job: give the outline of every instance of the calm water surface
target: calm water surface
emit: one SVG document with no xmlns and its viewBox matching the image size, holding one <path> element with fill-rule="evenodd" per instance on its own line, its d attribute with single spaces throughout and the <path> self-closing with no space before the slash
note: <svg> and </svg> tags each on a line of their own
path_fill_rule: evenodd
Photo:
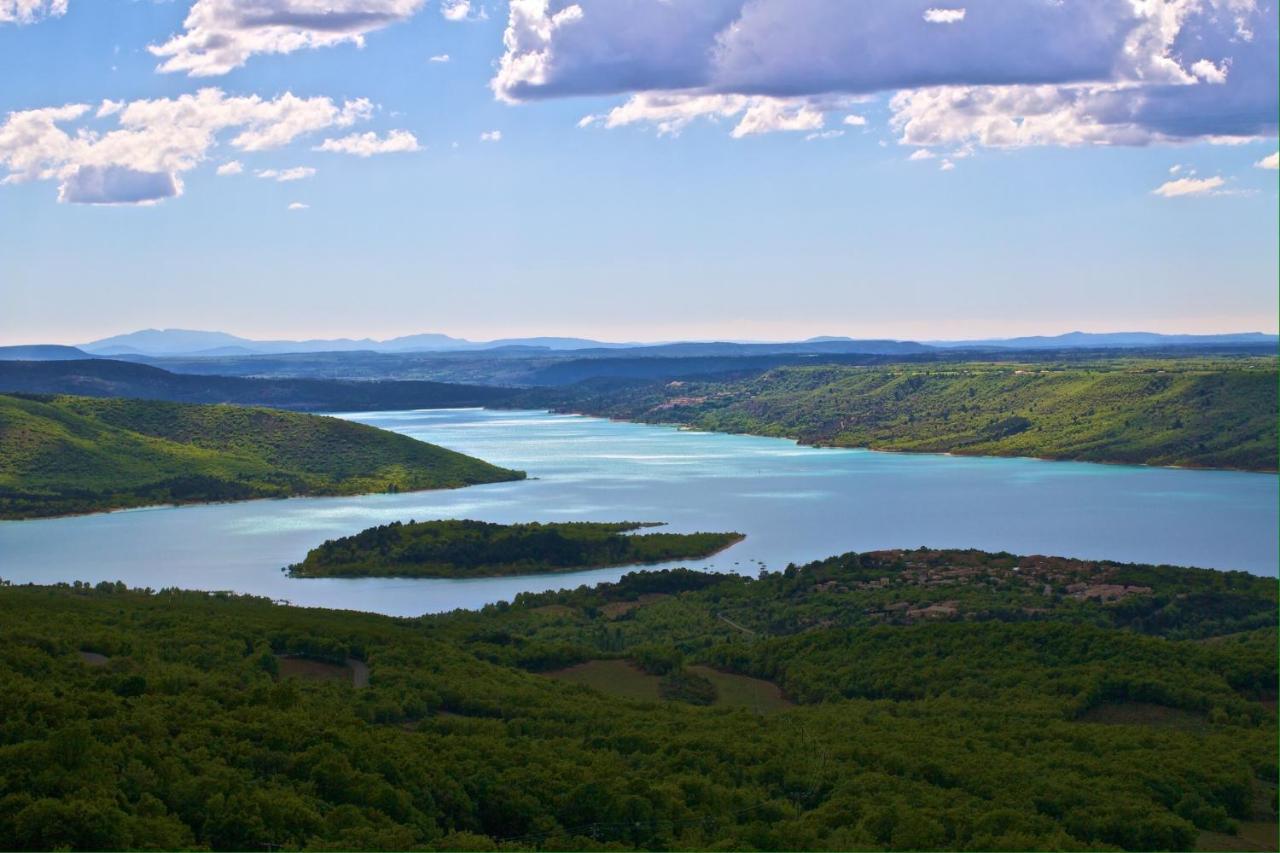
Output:
<svg viewBox="0 0 1280 853">
<path fill-rule="evenodd" d="M 345 415 L 528 472 L 532 480 L 446 491 L 336 498 L 308 498 L 140 510 L 58 519 L 0 523 L 0 577 L 16 582 L 123 580 L 132 586 L 222 589 L 265 595 L 299 604 L 414 615 L 510 599 L 515 593 L 614 580 L 627 569 L 607 569 L 552 576 L 464 580 L 358 579 L 289 579 L 279 571 L 322 540 L 394 520 L 466 517 L 491 521 L 624 520 L 669 522 L 673 531 L 738 530 L 748 539 L 708 560 L 682 562 L 692 567 L 752 573 L 853 550 L 929 545 L 1200 566 L 1277 573 L 1277 477 L 1273 475 L 806 448 L 780 439 L 724 435 L 537 412 L 434 410 Z"/>
</svg>

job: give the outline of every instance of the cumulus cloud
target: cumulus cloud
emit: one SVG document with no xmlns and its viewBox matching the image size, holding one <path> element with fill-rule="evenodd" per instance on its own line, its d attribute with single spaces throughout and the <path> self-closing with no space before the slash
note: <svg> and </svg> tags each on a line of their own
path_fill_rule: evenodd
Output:
<svg viewBox="0 0 1280 853">
<path fill-rule="evenodd" d="M 690 111 L 721 119 L 745 98 L 808 100 L 892 92 L 893 122 L 909 145 L 930 138 L 980 145 L 1130 144 L 1275 135 L 1277 98 L 1277 7 L 1254 0 L 1074 0 L 1070 3 L 979 0 L 952 9 L 911 1 L 858 4 L 857 15 L 841 0 L 511 0 L 501 59 L 490 85 L 499 99 L 511 102 L 582 95 L 619 95 L 628 99 L 618 110 L 591 118 L 585 123 L 619 127 L 627 116 L 647 112 L 662 133 L 678 132 Z"/>
<path fill-rule="evenodd" d="M 290 53 L 298 50 L 328 47 L 348 43 L 363 47 L 365 35 L 410 18 L 424 6 L 426 0 L 195 0 L 183 23 L 183 31 L 161 44 L 149 46 L 150 52 L 163 60 L 158 69 L 163 72 L 179 72 L 194 76 L 221 75 L 243 65 L 255 54 Z"/>
<path fill-rule="evenodd" d="M 0 126 L 0 168 L 6 173 L 0 184 L 46 179 L 60 182 L 59 199 L 70 202 L 134 204 L 177 196 L 182 192 L 181 174 L 198 166 L 225 135 L 231 148 L 248 152 L 282 147 L 304 135 L 328 128 L 348 126 L 371 115 L 373 105 L 363 98 L 338 104 L 326 97 L 301 98 L 289 93 L 268 100 L 257 96 L 228 96 L 216 87 L 177 97 L 127 102 L 107 116 L 116 126 L 98 129 L 86 103 L 11 112 Z"/>
<path fill-rule="evenodd" d="M 907 159 L 911 161 L 917 161 L 931 159 L 935 158 L 936 155 L 928 149 L 924 148 L 919 148 L 912 152 Z"/>
<path fill-rule="evenodd" d="M 67 0 L 0 0 L 0 24 L 6 23 L 27 24 L 36 22 L 46 17 L 59 16 L 64 15 L 67 10 Z"/>
<path fill-rule="evenodd" d="M 848 114 L 842 120 L 843 124 L 851 126 L 865 126 L 867 123 L 867 119 L 863 116 L 855 114 Z"/>
<path fill-rule="evenodd" d="M 1167 181 L 1151 192 L 1156 195 L 1168 198 L 1195 195 L 1211 194 L 1223 186 L 1224 182 L 1222 178 L 1216 176 L 1207 178 L 1198 178 L 1188 177 Z"/>
<path fill-rule="evenodd" d="M 258 170 L 255 174 L 260 178 L 274 180 L 278 182 L 289 182 L 306 179 L 314 176 L 317 170 L 310 167 L 294 167 L 282 170 L 272 169 Z"/>
<path fill-rule="evenodd" d="M 461 22 L 471 20 L 487 20 L 488 16 L 483 7 L 474 7 L 469 0 L 441 0 L 440 13 L 447 20 L 453 22 Z"/>
<path fill-rule="evenodd" d="M 241 174 L 244 170 L 243 164 L 239 161 L 233 160 L 218 166 L 215 171 L 218 176 L 228 176 Z"/>
<path fill-rule="evenodd" d="M 101 205 L 128 204 L 152 204 L 182 194 L 182 182 L 175 174 L 167 172 L 148 172 L 115 165 L 83 165 L 78 167 L 65 178 L 59 189 L 59 202 Z"/>
<path fill-rule="evenodd" d="M 1274 170 L 1280 169 L 1280 152 L 1276 152 L 1265 157 L 1255 163 L 1255 167 L 1263 169 Z"/>
<path fill-rule="evenodd" d="M 319 151 L 351 154 L 360 157 L 369 157 L 376 154 L 419 151 L 420 147 L 418 140 L 411 132 L 404 130 L 392 130 L 384 137 L 379 137 L 374 131 L 361 134 L 353 134 L 339 138 L 328 138 L 313 149 Z"/>
<path fill-rule="evenodd" d="M 945 24 L 956 23 L 964 20 L 966 13 L 966 8 L 929 8 L 924 11 L 923 18 L 926 22 Z"/>
<path fill-rule="evenodd" d="M 291 211 L 296 211 L 309 209 L 309 205 L 304 203 L 298 202 L 293 202 L 288 205 L 287 209 Z"/>
<path fill-rule="evenodd" d="M 479 140 L 482 142 L 499 142 L 502 138 L 502 134 L 500 130 L 484 131 L 479 136 Z"/>
<path fill-rule="evenodd" d="M 451 57 L 447 54 L 440 54 L 431 56 L 428 61 L 434 63 L 448 63 Z"/>
</svg>

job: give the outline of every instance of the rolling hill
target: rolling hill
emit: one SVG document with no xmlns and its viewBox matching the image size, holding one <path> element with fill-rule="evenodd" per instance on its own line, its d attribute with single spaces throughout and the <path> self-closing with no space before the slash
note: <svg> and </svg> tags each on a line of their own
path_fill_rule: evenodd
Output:
<svg viewBox="0 0 1280 853">
<path fill-rule="evenodd" d="M 236 500 L 301 495 L 333 495 L 446 488 L 519 479 L 523 474 L 405 436 L 334 418 L 243 407 L 80 397 L 28 397 L 0 395 L 0 518 L 29 518 L 162 504 Z"/>
</svg>

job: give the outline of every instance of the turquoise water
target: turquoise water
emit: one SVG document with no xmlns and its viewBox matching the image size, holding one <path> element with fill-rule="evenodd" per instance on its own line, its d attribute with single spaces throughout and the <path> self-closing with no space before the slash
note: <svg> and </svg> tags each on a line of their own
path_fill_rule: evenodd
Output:
<svg viewBox="0 0 1280 853">
<path fill-rule="evenodd" d="M 708 560 L 683 562 L 692 567 L 752 573 L 853 550 L 929 545 L 1199 566 L 1274 575 L 1278 566 L 1276 475 L 808 448 L 780 439 L 725 435 L 538 412 L 435 410 L 345 416 L 527 471 L 531 480 L 448 491 L 338 498 L 309 498 L 140 510 L 48 520 L 0 523 L 0 577 L 16 582 L 123 580 L 131 586 L 224 589 L 264 595 L 298 604 L 414 615 L 510 599 L 515 593 L 615 580 L 627 569 L 608 569 L 553 576 L 467 580 L 289 579 L 279 571 L 320 541 L 393 520 L 464 517 L 503 522 L 570 519 L 664 521 L 674 530 L 738 530 L 748 539 Z"/>
</svg>

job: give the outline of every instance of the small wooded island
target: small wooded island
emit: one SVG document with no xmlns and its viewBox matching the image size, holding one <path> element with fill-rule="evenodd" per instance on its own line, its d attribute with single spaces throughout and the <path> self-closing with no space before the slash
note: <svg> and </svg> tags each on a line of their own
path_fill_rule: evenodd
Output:
<svg viewBox="0 0 1280 853">
<path fill-rule="evenodd" d="M 416 521 L 375 526 L 352 536 L 329 540 L 309 552 L 303 561 L 285 568 L 294 577 L 386 577 L 463 578 L 539 574 L 707 557 L 746 538 L 741 533 L 656 533 L 628 535 L 632 531 L 658 524 L 635 522 L 586 522 L 499 524 L 472 520 Z"/>
</svg>

